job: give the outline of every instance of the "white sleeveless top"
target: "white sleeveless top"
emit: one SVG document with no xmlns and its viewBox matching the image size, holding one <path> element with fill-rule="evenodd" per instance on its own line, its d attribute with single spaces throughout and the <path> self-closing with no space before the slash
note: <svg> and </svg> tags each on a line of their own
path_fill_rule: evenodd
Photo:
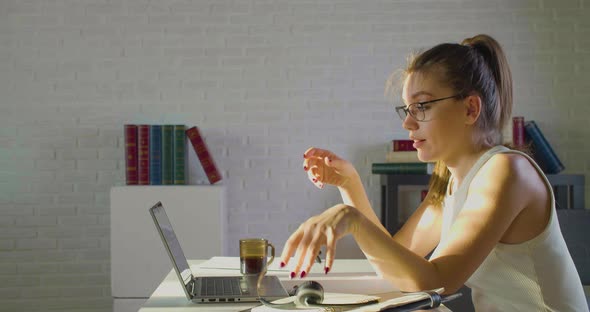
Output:
<svg viewBox="0 0 590 312">
<path fill-rule="evenodd" d="M 580 279 L 562 235 L 555 210 L 555 202 L 551 185 L 537 164 L 527 154 L 500 146 L 495 146 L 480 157 L 469 171 L 464 180 L 452 196 L 448 191 L 443 204 L 443 213 L 441 243 L 445 240 L 454 221 L 461 210 L 467 197 L 469 185 L 481 167 L 496 153 L 515 153 L 525 156 L 542 176 L 551 195 L 552 212 L 548 224 L 541 234 L 530 240 L 519 244 L 508 244 L 498 243 L 480 266 L 465 283 L 472 291 L 472 298 L 476 311 L 588 311 L 588 307 Z M 437 254 L 438 246 L 432 254 Z"/>
</svg>

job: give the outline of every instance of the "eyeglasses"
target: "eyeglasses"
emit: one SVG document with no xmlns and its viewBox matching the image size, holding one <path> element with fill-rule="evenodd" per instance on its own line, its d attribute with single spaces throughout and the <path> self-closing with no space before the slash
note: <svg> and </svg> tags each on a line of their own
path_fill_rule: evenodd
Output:
<svg viewBox="0 0 590 312">
<path fill-rule="evenodd" d="M 417 121 L 424 121 L 426 116 L 425 111 L 429 108 L 424 105 L 430 104 L 448 99 L 454 98 L 459 96 L 462 94 L 457 94 L 452 96 L 431 100 L 429 101 L 413 103 L 407 106 L 401 106 L 395 107 L 395 109 L 402 121 L 406 118 L 408 114 L 412 117 Z"/>
</svg>

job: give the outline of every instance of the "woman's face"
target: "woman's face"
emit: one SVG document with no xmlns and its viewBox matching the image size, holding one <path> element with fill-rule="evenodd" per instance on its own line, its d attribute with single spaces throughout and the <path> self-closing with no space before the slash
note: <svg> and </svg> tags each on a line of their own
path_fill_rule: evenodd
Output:
<svg viewBox="0 0 590 312">
<path fill-rule="evenodd" d="M 463 140 L 468 140 L 464 121 L 465 108 L 461 100 L 454 97 L 423 105 L 424 121 L 418 121 L 409 115 L 403 120 L 403 127 L 408 130 L 410 139 L 414 140 L 414 146 L 418 151 L 419 159 L 426 162 L 433 162 L 439 160 L 446 160 L 453 157 L 459 150 L 461 142 L 467 143 Z M 410 104 L 430 101 L 457 95 L 453 90 L 439 83 L 434 74 L 415 72 L 409 74 L 405 80 L 402 97 L 407 108 Z"/>
</svg>

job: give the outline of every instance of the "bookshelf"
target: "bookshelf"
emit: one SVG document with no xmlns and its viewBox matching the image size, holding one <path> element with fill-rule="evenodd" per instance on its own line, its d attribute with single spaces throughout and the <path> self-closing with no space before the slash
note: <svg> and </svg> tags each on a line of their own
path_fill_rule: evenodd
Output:
<svg viewBox="0 0 590 312">
<path fill-rule="evenodd" d="M 427 186 L 431 176 L 427 174 L 380 174 L 381 186 L 381 222 L 392 235 L 400 228 L 404 221 L 399 219 L 399 210 L 398 195 L 400 186 L 405 185 L 418 185 Z M 546 176 L 553 187 L 554 191 L 557 209 L 585 209 L 584 196 L 585 176 L 580 174 L 555 174 Z"/>
</svg>

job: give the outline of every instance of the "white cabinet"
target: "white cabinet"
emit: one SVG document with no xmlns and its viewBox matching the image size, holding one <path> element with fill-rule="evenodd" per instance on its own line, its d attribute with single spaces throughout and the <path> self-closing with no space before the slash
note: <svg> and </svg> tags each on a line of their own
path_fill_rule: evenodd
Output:
<svg viewBox="0 0 590 312">
<path fill-rule="evenodd" d="M 148 298 L 171 269 L 172 265 L 159 236 L 148 210 L 158 201 L 162 202 L 187 258 L 192 259 L 207 259 L 213 256 L 227 255 L 226 236 L 228 220 L 225 204 L 224 186 L 210 185 L 184 185 L 180 186 L 130 186 L 112 187 L 111 195 L 111 289 L 115 302 L 115 311 L 137 310 L 133 307 Z"/>
</svg>

